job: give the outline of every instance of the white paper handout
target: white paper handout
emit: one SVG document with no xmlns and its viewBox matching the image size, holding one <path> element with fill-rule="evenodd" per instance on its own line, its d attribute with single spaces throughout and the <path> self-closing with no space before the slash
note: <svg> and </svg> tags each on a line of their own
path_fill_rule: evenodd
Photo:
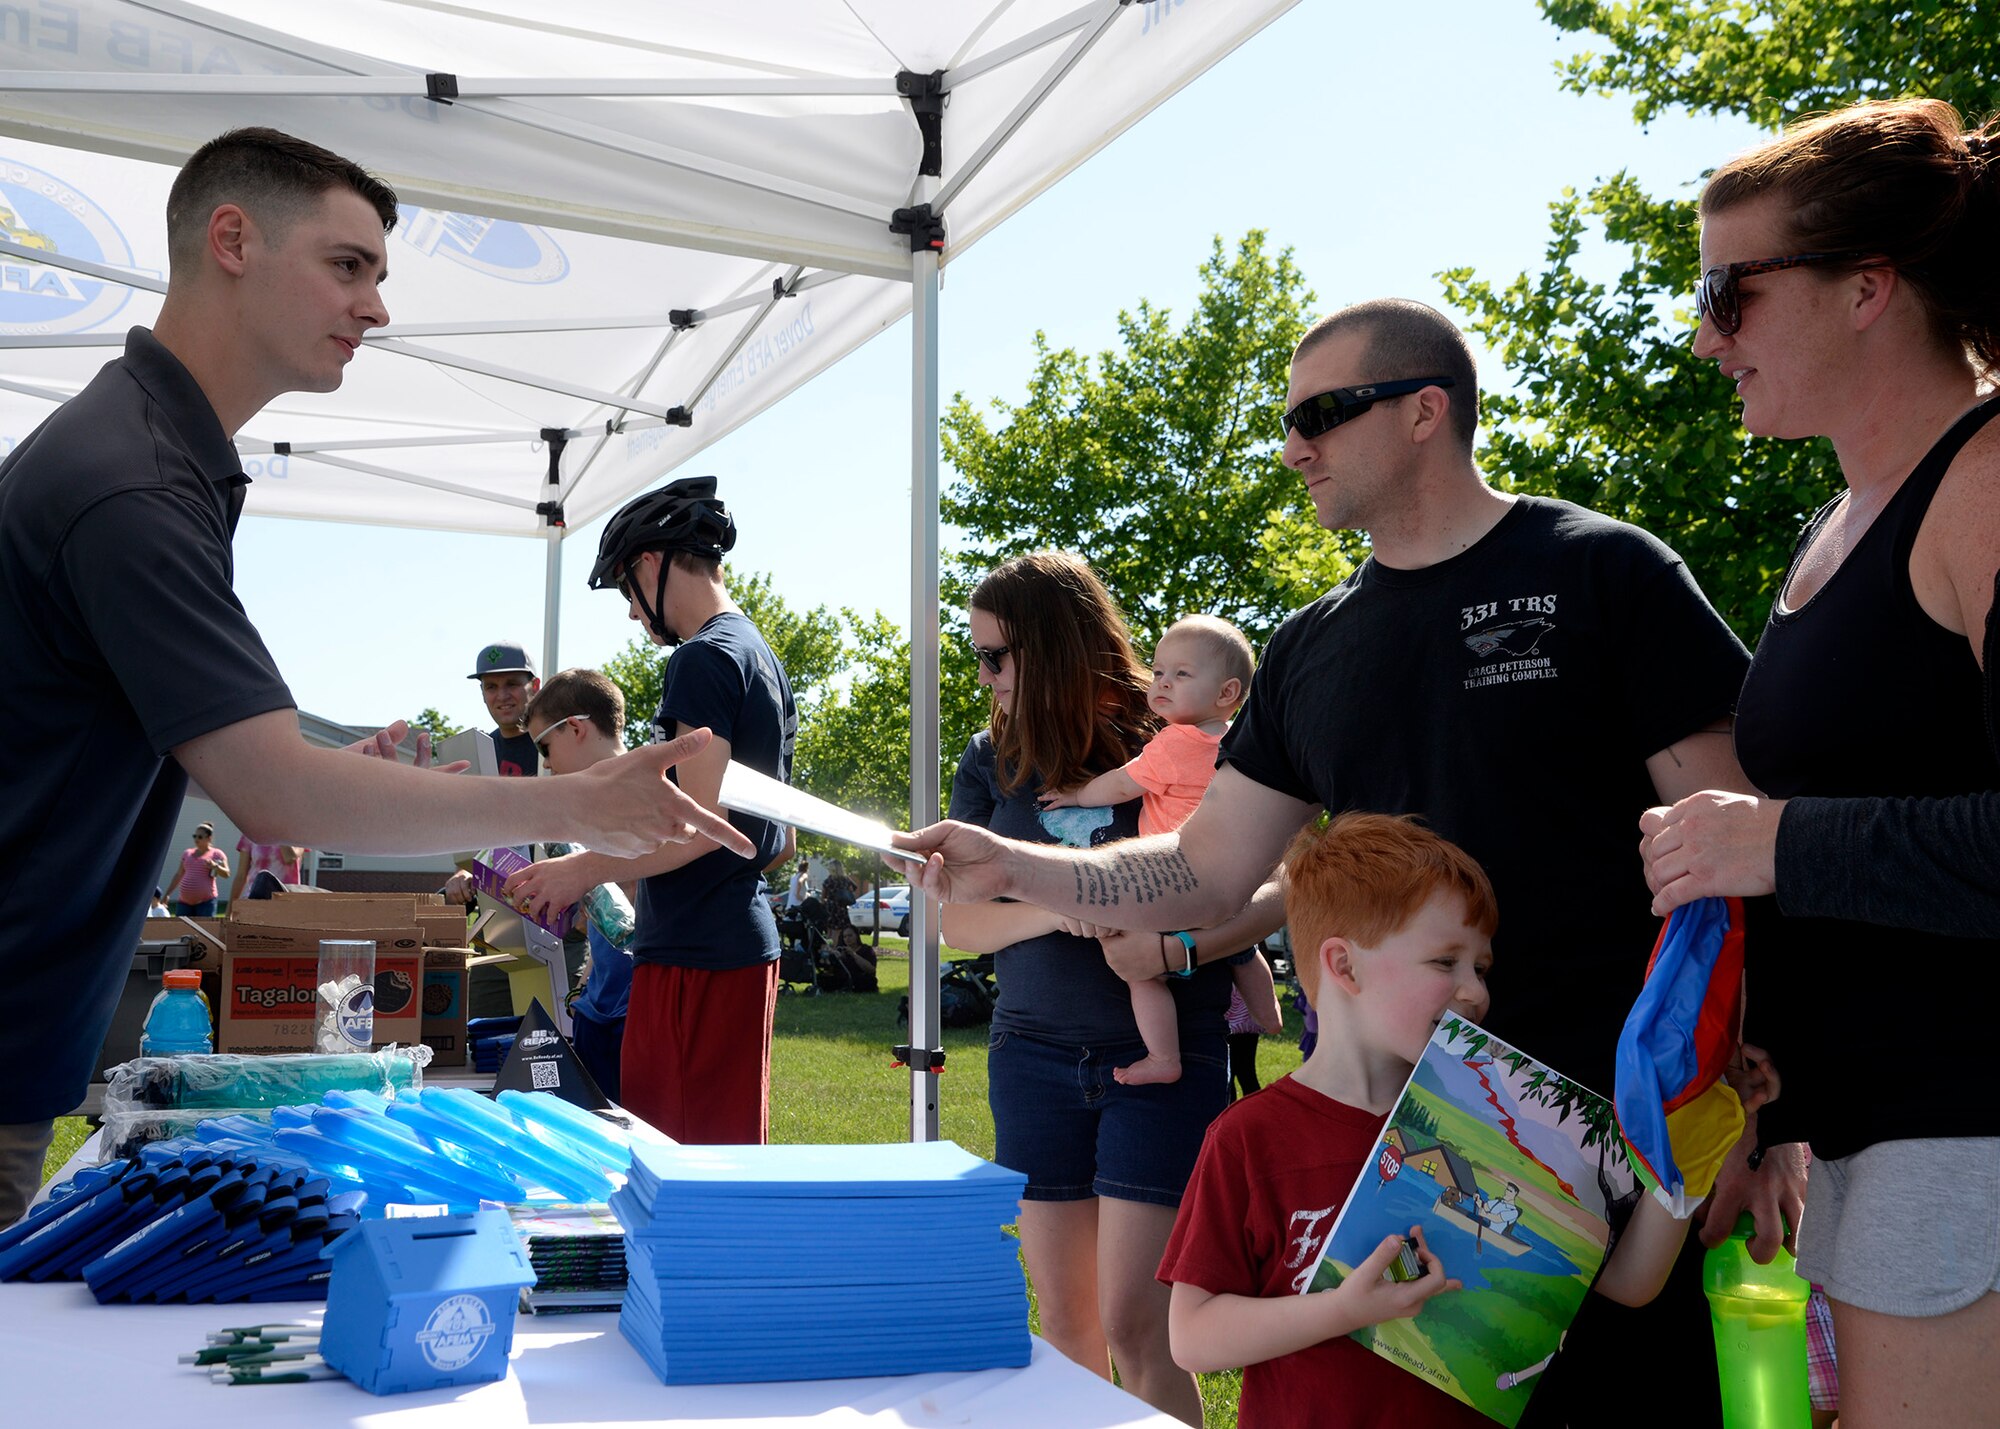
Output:
<svg viewBox="0 0 2000 1429">
<path fill-rule="evenodd" d="M 720 787 L 719 802 L 725 808 L 800 828 L 912 863 L 922 864 L 923 857 L 891 844 L 892 829 L 888 825 L 862 817 L 815 796 L 795 789 L 733 760 L 726 766 Z"/>
</svg>

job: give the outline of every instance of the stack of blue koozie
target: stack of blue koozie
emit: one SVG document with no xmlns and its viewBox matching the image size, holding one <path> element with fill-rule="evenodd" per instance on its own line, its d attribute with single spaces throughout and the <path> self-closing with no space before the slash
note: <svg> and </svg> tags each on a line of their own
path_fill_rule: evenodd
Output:
<svg viewBox="0 0 2000 1429">
<path fill-rule="evenodd" d="M 634 1142 L 631 1178 L 609 1201 L 627 1235 L 628 1286 L 619 1326 L 666 1383 L 744 1382 L 973 1370 L 1025 1364 L 1030 1355 L 1025 1284 L 1015 1241 L 1000 1228 L 1015 1219 L 1026 1179 L 946 1143 L 841 1146 L 663 1146 Z"/>
</svg>

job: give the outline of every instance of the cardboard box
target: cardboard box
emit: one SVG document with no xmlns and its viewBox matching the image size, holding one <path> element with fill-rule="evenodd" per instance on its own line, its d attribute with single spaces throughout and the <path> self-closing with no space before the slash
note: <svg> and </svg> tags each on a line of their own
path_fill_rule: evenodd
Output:
<svg viewBox="0 0 2000 1429">
<path fill-rule="evenodd" d="M 233 909 L 224 929 L 225 948 L 218 1013 L 217 1051 L 245 1053 L 312 1051 L 320 940 L 333 938 L 368 940 L 376 944 L 374 1045 L 413 1045 L 421 1040 L 422 947 L 420 930 L 413 920 L 397 924 L 386 920 L 403 916 L 409 906 L 308 898 L 246 902 Z"/>
<path fill-rule="evenodd" d="M 470 948 L 428 948 L 424 949 L 421 1040 L 433 1049 L 433 1066 L 462 1066 L 468 1062 L 467 1034 Z"/>
<path fill-rule="evenodd" d="M 375 904 L 396 912 L 392 920 L 399 925 L 413 919 L 422 931 L 424 946 L 453 947 L 463 946 L 466 938 L 467 909 L 445 903 L 441 894 L 405 894 L 381 892 L 353 893 L 290 893 L 274 895 L 268 902 L 283 903 L 310 900 L 326 905 L 339 904 L 350 905 Z"/>
</svg>

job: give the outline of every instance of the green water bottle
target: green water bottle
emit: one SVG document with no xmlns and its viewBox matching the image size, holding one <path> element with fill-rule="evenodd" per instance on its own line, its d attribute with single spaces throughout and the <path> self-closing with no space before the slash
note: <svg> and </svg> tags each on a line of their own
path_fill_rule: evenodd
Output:
<svg viewBox="0 0 2000 1429">
<path fill-rule="evenodd" d="M 1752 1215 L 1743 1213 L 1729 1238 L 1705 1253 L 1703 1275 L 1715 1340 L 1725 1429 L 1810 1429 L 1805 1306 L 1810 1292 L 1809 1283 L 1798 1275 L 1793 1255 L 1782 1247 L 1770 1265 L 1757 1265 L 1746 1246 L 1756 1227 Z"/>
</svg>

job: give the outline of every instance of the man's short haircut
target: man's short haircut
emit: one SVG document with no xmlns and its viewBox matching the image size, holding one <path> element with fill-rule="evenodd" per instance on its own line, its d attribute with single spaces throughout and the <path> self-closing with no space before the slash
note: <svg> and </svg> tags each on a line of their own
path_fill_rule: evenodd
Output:
<svg viewBox="0 0 2000 1429">
<path fill-rule="evenodd" d="M 662 552 L 672 566 L 712 582 L 722 578 L 723 562 L 719 559 L 701 552 L 679 549 Z"/>
<path fill-rule="evenodd" d="M 1466 904 L 1468 924 L 1490 939 L 1497 926 L 1497 903 L 1488 878 L 1474 858 L 1411 818 L 1367 813 L 1347 813 L 1322 826 L 1310 825 L 1294 839 L 1285 856 L 1287 917 L 1295 970 L 1309 1002 L 1317 1006 L 1318 950 L 1329 937 L 1340 936 L 1364 948 L 1376 947 L 1403 927 L 1441 890 L 1459 895 Z"/>
<path fill-rule="evenodd" d="M 182 167 L 170 190 L 167 211 L 170 264 L 176 267 L 199 260 L 209 220 L 217 206 L 230 203 L 241 207 L 276 244 L 331 189 L 347 187 L 373 206 L 387 235 L 398 221 L 395 191 L 357 164 L 319 146 L 269 128 L 255 127 L 231 130 L 202 145 Z"/>
<path fill-rule="evenodd" d="M 529 704 L 523 716 L 524 725 L 532 729 L 572 716 L 584 716 L 601 733 L 614 740 L 622 737 L 625 720 L 625 699 L 620 688 L 598 670 L 571 667 L 549 678 Z"/>
<path fill-rule="evenodd" d="M 1455 384 L 1446 390 L 1453 433 L 1467 452 L 1473 449 L 1479 403 L 1476 364 L 1463 334 L 1445 315 L 1421 303 L 1403 299 L 1377 299 L 1353 305 L 1318 320 L 1299 342 L 1293 361 L 1329 339 L 1354 333 L 1366 334 L 1362 371 L 1356 382 L 1375 383 L 1439 376 L 1452 378 Z"/>
<path fill-rule="evenodd" d="M 1242 692 L 1246 694 L 1255 669 L 1255 653 L 1247 637 L 1229 621 L 1208 615 L 1190 615 L 1177 620 L 1161 637 L 1161 644 L 1171 637 L 1182 637 L 1197 643 L 1221 680 L 1237 679 Z"/>
</svg>

